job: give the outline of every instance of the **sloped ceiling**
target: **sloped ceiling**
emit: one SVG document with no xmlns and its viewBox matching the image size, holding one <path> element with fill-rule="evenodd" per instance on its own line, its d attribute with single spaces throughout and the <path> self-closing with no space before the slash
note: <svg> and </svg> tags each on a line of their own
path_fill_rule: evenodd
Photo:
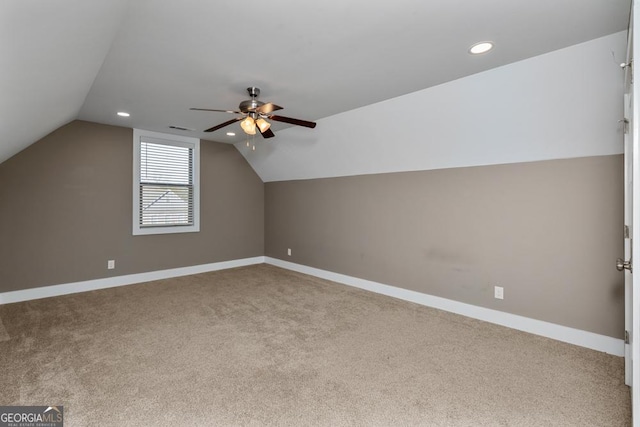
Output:
<svg viewBox="0 0 640 427">
<path fill-rule="evenodd" d="M 240 144 L 244 137 L 238 128 L 236 137 L 225 136 L 226 129 L 206 135 L 202 130 L 231 118 L 223 113 L 192 112 L 189 107 L 235 109 L 240 101 L 247 98 L 245 88 L 254 85 L 262 89 L 261 99 L 285 106 L 282 115 L 317 120 L 410 93 L 627 29 L 630 0 L 543 0 L 524 2 L 509 0 L 447 0 L 431 1 L 401 0 L 385 2 L 327 0 L 313 3 L 284 0 L 234 2 L 145 0 L 4 0 L 0 5 L 0 84 L 2 88 L 0 142 L 0 162 L 73 118 Z M 466 52 L 471 44 L 484 40 L 493 40 L 497 47 L 489 54 L 473 57 Z M 410 111 L 375 120 L 407 120 L 420 112 Z M 170 124 L 195 130 L 182 132 L 169 129 Z M 115 115 L 122 109 L 132 114 L 126 120 Z M 279 131 L 287 127 L 275 123 L 276 143 Z"/>
<path fill-rule="evenodd" d="M 297 127 L 282 130 L 273 141 L 255 143 L 255 150 L 242 144 L 236 145 L 264 182 L 463 167 L 618 154 L 623 150 L 622 128 L 619 121 L 623 116 L 623 71 L 612 57 L 624 58 L 626 53 L 626 31 L 614 34 L 510 64 L 419 91 L 321 119 L 313 131 Z"/>
<path fill-rule="evenodd" d="M 97 1 L 77 0 L 53 1 L 49 0 L 3 0 L 0 5 L 0 163 L 60 126 L 77 118 L 87 95 L 101 67 L 124 16 L 128 1 L 122 0 Z"/>
</svg>

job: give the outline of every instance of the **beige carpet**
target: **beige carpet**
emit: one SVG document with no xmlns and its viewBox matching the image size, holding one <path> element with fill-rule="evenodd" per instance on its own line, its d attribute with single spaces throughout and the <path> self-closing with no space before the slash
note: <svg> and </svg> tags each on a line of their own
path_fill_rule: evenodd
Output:
<svg viewBox="0 0 640 427">
<path fill-rule="evenodd" d="M 0 342 L 0 405 L 64 405 L 66 426 L 89 426 L 364 425 L 387 426 L 410 425 L 447 426 L 630 426 L 629 390 L 623 385 L 623 359 L 332 283 L 267 265 L 248 267 L 98 291 L 0 306 L 0 317 L 10 339 Z"/>
</svg>

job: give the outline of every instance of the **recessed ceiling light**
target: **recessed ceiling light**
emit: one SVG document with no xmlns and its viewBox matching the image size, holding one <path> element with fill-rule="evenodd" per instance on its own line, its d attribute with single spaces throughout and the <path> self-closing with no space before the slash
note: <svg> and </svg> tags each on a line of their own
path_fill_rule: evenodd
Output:
<svg viewBox="0 0 640 427">
<path fill-rule="evenodd" d="M 494 43 L 485 41 L 486 42 L 480 42 L 475 44 L 470 47 L 469 52 L 471 54 L 480 54 L 485 53 L 492 49 L 493 48 L 493 44 Z"/>
<path fill-rule="evenodd" d="M 226 135 L 229 136 L 234 136 L 237 135 L 233 132 L 227 132 Z"/>
<path fill-rule="evenodd" d="M 130 117 L 130 114 L 126 112 L 124 112 L 120 111 L 122 112 L 117 112 L 117 115 L 123 117 Z"/>
</svg>

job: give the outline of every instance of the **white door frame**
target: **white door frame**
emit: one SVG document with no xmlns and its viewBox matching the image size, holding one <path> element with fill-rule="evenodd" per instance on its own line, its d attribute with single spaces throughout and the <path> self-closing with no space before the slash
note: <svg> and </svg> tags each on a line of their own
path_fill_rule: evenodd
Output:
<svg viewBox="0 0 640 427">
<path fill-rule="evenodd" d="M 625 188 L 630 187 L 630 193 L 625 195 L 632 199 L 629 221 L 631 242 L 625 243 L 625 252 L 628 248 L 630 253 L 625 253 L 626 259 L 630 261 L 632 266 L 640 269 L 640 184 L 640 148 L 639 144 L 640 136 L 640 104 L 640 90 L 637 84 L 628 84 L 634 82 L 634 73 L 633 58 L 640 57 L 638 34 L 634 29 L 634 22 L 640 22 L 640 11 L 635 6 L 635 1 L 632 1 L 629 34 L 629 50 L 630 56 L 627 60 L 626 73 L 630 80 L 625 81 L 625 92 L 629 92 L 628 88 L 630 85 L 630 93 L 626 96 L 631 96 L 631 101 L 625 105 L 629 120 L 628 135 L 625 144 L 625 166 L 631 168 L 631 184 L 627 180 L 629 176 L 625 176 Z M 635 274 L 625 271 L 630 288 L 626 290 L 625 295 L 631 294 L 630 301 L 625 302 L 627 309 L 626 317 L 628 322 L 629 334 L 631 363 L 629 364 L 632 408 L 633 426 L 640 427 L 640 284 L 640 270 Z M 628 207 L 625 207 L 625 212 L 629 212 Z M 631 161 L 627 162 L 630 155 Z"/>
</svg>

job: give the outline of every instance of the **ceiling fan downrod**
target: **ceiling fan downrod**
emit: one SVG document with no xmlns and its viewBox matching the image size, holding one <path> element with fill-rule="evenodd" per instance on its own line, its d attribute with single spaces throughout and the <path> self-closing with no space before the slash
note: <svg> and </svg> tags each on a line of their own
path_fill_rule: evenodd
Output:
<svg viewBox="0 0 640 427">
<path fill-rule="evenodd" d="M 260 94 L 260 89 L 257 87 L 248 87 L 247 90 L 251 98 L 258 98 Z"/>
</svg>

